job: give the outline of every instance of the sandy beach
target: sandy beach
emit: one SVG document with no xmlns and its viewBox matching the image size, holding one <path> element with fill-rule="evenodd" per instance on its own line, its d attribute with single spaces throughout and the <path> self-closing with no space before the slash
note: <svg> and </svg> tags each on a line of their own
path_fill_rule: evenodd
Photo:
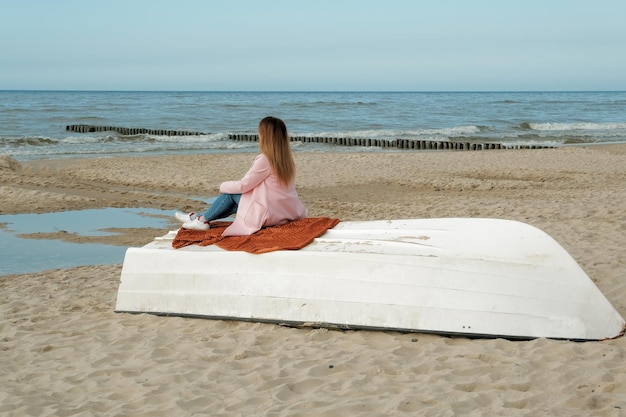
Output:
<svg viewBox="0 0 626 417">
<path fill-rule="evenodd" d="M 626 338 L 586 343 L 544 339 L 521 341 L 451 337 L 414 333 L 289 328 L 268 324 L 122 314 L 113 312 L 121 265 L 95 266 L 0 277 L 0 416 L 171 416 L 216 415 L 245 416 L 384 416 L 405 415 L 444 416 L 472 415 L 541 416 L 626 416 Z M 296 153 L 298 191 L 311 215 L 351 220 L 448 217 L 487 217 L 520 220 L 544 230 L 568 250 L 622 316 L 626 318 L 626 145 L 528 150 L 361 153 Z M 35 213 L 106 207 L 146 207 L 177 210 L 203 209 L 196 198 L 216 195 L 220 182 L 240 178 L 250 165 L 255 154 L 236 154 L 28 161 L 20 163 L 0 155 L 0 214 Z M 106 243 L 139 247 L 167 230 L 128 230 Z M 57 237 L 81 241 L 81 236 Z"/>
</svg>

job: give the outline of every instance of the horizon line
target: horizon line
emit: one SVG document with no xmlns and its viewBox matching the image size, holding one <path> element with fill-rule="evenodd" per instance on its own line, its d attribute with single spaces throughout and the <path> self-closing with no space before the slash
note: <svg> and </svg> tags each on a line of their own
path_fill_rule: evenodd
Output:
<svg viewBox="0 0 626 417">
<path fill-rule="evenodd" d="M 583 89 L 579 90 L 535 90 L 531 89 L 527 90 L 182 90 L 162 89 L 151 90 L 139 89 L 137 90 L 111 89 L 15 89 L 0 89 L 1 92 L 115 92 L 138 93 L 581 93 L 620 92 L 626 92 L 626 90 L 597 90 L 593 89 L 587 90 Z"/>
</svg>

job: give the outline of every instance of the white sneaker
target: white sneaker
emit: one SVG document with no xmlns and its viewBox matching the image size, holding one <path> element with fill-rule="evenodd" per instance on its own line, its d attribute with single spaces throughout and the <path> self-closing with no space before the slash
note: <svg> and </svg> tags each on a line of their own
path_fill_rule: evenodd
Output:
<svg viewBox="0 0 626 417">
<path fill-rule="evenodd" d="M 174 215 L 175 218 L 182 223 L 190 222 L 191 221 L 199 217 L 199 215 L 193 212 L 189 213 L 176 212 Z"/>
<path fill-rule="evenodd" d="M 197 218 L 193 219 L 193 220 L 183 223 L 182 227 L 186 229 L 197 230 L 209 230 L 210 226 L 208 222 L 204 222 L 200 220 Z"/>
</svg>

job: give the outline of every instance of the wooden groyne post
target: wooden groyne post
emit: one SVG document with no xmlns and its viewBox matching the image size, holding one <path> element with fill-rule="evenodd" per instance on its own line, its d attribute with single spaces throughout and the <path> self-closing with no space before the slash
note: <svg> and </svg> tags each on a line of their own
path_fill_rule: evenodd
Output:
<svg viewBox="0 0 626 417">
<path fill-rule="evenodd" d="M 503 149 L 529 149 L 552 148 L 554 146 L 532 145 L 507 145 L 500 143 L 492 142 L 480 143 L 456 141 L 436 141 L 412 139 L 380 139 L 364 138 L 330 137 L 292 136 L 291 141 L 298 141 L 304 143 L 314 143 L 347 146 L 374 147 L 401 149 L 428 150 L 480 150 Z M 236 141 L 250 141 L 254 142 L 258 141 L 258 134 L 231 134 L 228 139 Z"/>
<path fill-rule="evenodd" d="M 481 150 L 504 149 L 530 149 L 553 148 L 555 146 L 539 145 L 510 145 L 494 142 L 487 142 L 481 143 L 457 141 L 437 141 L 413 139 L 384 139 L 337 137 L 291 136 L 291 142 L 313 143 L 344 146 L 375 147 L 399 149 L 426 150 Z M 115 131 L 122 135 L 131 135 L 148 134 L 162 136 L 180 136 L 203 135 L 207 133 L 191 131 L 117 127 L 113 126 L 100 126 L 80 124 L 66 126 L 66 130 L 81 133 L 88 133 L 110 131 Z M 228 134 L 228 140 L 258 142 L 258 134 Z"/>
<path fill-rule="evenodd" d="M 205 133 L 201 132 L 178 130 L 153 129 L 139 128 L 131 128 L 112 126 L 97 126 L 91 125 L 80 124 L 76 125 L 66 125 L 66 131 L 69 131 L 81 133 L 88 133 L 110 131 L 114 131 L 122 135 L 131 135 L 148 134 L 162 136 L 181 136 L 204 135 Z"/>
</svg>

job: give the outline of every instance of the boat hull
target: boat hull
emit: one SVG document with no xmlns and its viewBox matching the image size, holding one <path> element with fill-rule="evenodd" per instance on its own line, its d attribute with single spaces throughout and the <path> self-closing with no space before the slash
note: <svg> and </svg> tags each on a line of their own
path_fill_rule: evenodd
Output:
<svg viewBox="0 0 626 417">
<path fill-rule="evenodd" d="M 172 249 L 173 231 L 141 248 L 129 248 L 125 257 L 115 311 L 263 321 L 291 324 L 351 328 L 368 328 L 514 338 L 544 337 L 583 340 L 595 340 L 620 336 L 624 326 L 624 320 L 570 255 L 555 241 L 541 230 L 520 222 L 496 219 L 410 219 L 366 222 L 342 222 L 301 250 L 272 252 L 260 255 L 222 250 L 215 246 Z"/>
</svg>

